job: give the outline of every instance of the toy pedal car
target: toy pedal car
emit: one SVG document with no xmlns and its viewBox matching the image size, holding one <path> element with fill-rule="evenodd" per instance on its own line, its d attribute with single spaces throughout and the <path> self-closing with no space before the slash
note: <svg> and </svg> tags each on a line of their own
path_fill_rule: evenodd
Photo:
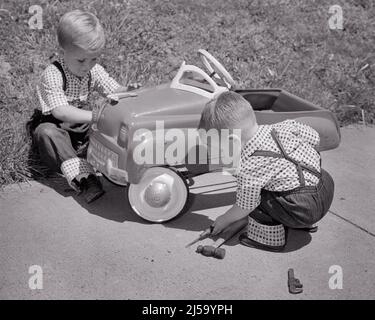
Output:
<svg viewBox="0 0 375 320">
<path fill-rule="evenodd" d="M 133 211 L 144 219 L 153 222 L 165 222 L 175 217 L 183 211 L 188 200 L 189 192 L 187 179 L 200 174 L 216 171 L 221 164 L 214 161 L 210 153 L 199 144 L 197 129 L 201 114 L 205 104 L 221 92 L 232 90 L 240 94 L 252 104 L 259 124 L 272 124 L 288 119 L 294 119 L 309 125 L 318 131 L 321 139 L 319 149 L 321 151 L 333 149 L 339 145 L 341 137 L 337 120 L 331 112 L 280 89 L 234 89 L 234 81 L 228 72 L 214 57 L 204 50 L 198 51 L 207 72 L 195 66 L 183 63 L 172 81 L 152 88 L 144 88 L 134 91 L 137 96 L 120 99 L 116 105 L 107 104 L 103 107 L 97 122 L 93 125 L 87 157 L 88 161 L 112 182 L 119 185 L 127 185 L 128 199 Z M 206 155 L 206 162 L 199 161 L 202 155 Z M 196 158 L 199 151 L 198 161 L 190 161 Z"/>
</svg>

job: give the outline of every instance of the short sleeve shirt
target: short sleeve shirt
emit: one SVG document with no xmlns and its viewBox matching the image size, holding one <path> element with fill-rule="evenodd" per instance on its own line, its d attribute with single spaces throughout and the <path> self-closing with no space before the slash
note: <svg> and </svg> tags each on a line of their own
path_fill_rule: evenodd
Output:
<svg viewBox="0 0 375 320">
<path fill-rule="evenodd" d="M 61 65 L 64 71 L 66 78 L 66 90 L 63 89 L 63 77 L 59 69 L 53 64 L 49 65 L 44 71 L 39 84 L 37 87 L 37 92 L 40 104 L 40 108 L 43 114 L 50 114 L 54 108 L 65 105 L 69 105 L 81 108 L 90 108 L 88 102 L 90 95 L 93 91 L 96 91 L 104 97 L 113 92 L 121 86 L 112 78 L 108 74 L 102 66 L 98 64 L 95 65 L 85 77 L 79 78 L 69 71 L 62 58 L 58 58 L 57 60 Z M 90 73 L 91 75 L 91 82 L 90 79 Z"/>
<path fill-rule="evenodd" d="M 272 125 L 261 125 L 256 133 L 246 144 L 241 152 L 240 162 L 238 172 L 236 175 L 237 181 L 237 185 L 236 204 L 240 207 L 245 210 L 253 211 L 261 202 L 261 193 L 262 189 L 279 192 L 292 190 L 300 186 L 298 173 L 296 165 L 284 158 L 277 158 L 262 156 L 253 156 L 254 152 L 258 150 L 270 151 L 280 153 L 279 149 L 271 135 L 271 130 L 275 129 L 277 133 L 278 137 L 286 152 L 290 157 L 301 163 L 309 166 L 320 172 L 320 155 L 315 148 L 320 142 L 319 134 L 313 128 L 293 120 L 288 120 Z M 315 186 L 319 183 L 319 178 L 307 171 L 303 170 L 306 186 Z"/>
</svg>

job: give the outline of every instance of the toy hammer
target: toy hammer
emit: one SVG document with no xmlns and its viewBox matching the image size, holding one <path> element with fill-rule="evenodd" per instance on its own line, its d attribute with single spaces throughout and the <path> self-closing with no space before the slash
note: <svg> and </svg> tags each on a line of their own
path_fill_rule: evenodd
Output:
<svg viewBox="0 0 375 320">
<path fill-rule="evenodd" d="M 206 246 L 199 245 L 196 250 L 196 252 L 208 257 L 213 257 L 219 259 L 224 259 L 225 255 L 226 252 L 224 248 L 205 245 Z"/>
<path fill-rule="evenodd" d="M 247 216 L 246 218 L 239 220 L 235 222 L 229 226 L 220 234 L 220 238 L 215 241 L 213 241 L 212 245 L 198 246 L 196 252 L 208 257 L 213 257 L 219 259 L 224 259 L 226 251 L 221 246 L 231 239 L 244 229 L 243 228 L 247 225 L 248 221 Z M 212 233 L 213 228 L 212 226 L 203 232 L 200 237 L 192 242 L 188 246 L 199 241 L 208 236 Z"/>
</svg>

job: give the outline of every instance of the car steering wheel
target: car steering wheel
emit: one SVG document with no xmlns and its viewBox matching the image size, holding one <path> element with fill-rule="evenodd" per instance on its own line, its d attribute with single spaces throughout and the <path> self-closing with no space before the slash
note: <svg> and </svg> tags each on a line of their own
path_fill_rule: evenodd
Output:
<svg viewBox="0 0 375 320">
<path fill-rule="evenodd" d="M 231 75 L 229 73 L 217 59 L 213 57 L 210 53 L 203 49 L 198 49 L 198 53 L 204 65 L 208 71 L 211 78 L 215 77 L 214 78 L 223 80 L 226 86 L 230 89 L 234 87 L 235 87 L 235 82 Z"/>
</svg>

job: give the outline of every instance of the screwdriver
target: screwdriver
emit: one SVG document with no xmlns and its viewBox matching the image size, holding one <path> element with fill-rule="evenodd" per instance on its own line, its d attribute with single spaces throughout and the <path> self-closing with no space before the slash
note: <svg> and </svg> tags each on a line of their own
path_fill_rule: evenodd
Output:
<svg viewBox="0 0 375 320">
<path fill-rule="evenodd" d="M 211 234 L 214 228 L 213 226 L 209 226 L 211 227 L 205 230 L 205 231 L 201 233 L 199 237 L 190 243 L 185 246 L 185 248 L 187 248 L 200 241 L 205 238 Z"/>
</svg>

